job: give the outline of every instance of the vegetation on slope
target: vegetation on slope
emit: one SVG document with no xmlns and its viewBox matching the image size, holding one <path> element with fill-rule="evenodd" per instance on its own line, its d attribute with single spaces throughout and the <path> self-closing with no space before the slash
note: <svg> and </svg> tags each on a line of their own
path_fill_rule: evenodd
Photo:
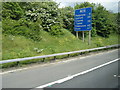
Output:
<svg viewBox="0 0 120 90">
<path fill-rule="evenodd" d="M 80 4 L 76 4 L 75 7 L 70 7 L 58 8 L 58 4 L 55 2 L 51 0 L 51 2 L 2 2 L 2 31 L 3 35 L 2 36 L 2 60 L 27 57 L 43 55 L 73 51 L 85 49 L 92 48 L 109 45 L 116 44 L 118 43 L 118 36 L 120 33 L 118 32 L 118 28 L 119 22 L 117 19 L 120 14 L 114 13 L 111 12 L 105 9 L 102 5 L 86 2 Z M 88 32 L 85 32 L 85 41 L 83 44 L 81 36 L 82 34 L 80 31 L 79 35 L 79 39 L 75 37 L 74 24 L 74 10 L 77 9 L 84 8 L 87 7 L 92 7 L 92 26 L 91 37 L 92 35 L 91 45 L 88 45 Z M 6 67 L 10 65 L 11 66 L 16 64 L 14 63 L 10 64 L 6 64 Z M 29 60 L 25 62 L 29 63 Z"/>
<path fill-rule="evenodd" d="M 104 38 L 99 36 L 93 37 L 91 41 L 91 45 L 88 45 L 88 37 L 85 38 L 85 42 L 84 42 L 80 39 L 78 39 L 72 34 L 67 30 L 63 29 L 64 35 L 56 37 L 57 36 L 51 36 L 48 32 L 42 31 L 41 32 L 41 37 L 43 38 L 42 40 L 38 42 L 39 41 L 34 41 L 30 39 L 25 38 L 27 37 L 22 36 L 4 35 L 3 33 L 3 50 L 2 54 L 3 54 L 2 58 L 5 60 L 7 59 L 20 58 L 33 56 L 46 55 L 50 54 L 66 52 L 71 51 L 73 51 L 85 49 L 99 47 L 108 45 L 117 44 L 118 42 L 118 36 L 113 34 L 114 35 L 112 35 L 108 38 Z"/>
</svg>

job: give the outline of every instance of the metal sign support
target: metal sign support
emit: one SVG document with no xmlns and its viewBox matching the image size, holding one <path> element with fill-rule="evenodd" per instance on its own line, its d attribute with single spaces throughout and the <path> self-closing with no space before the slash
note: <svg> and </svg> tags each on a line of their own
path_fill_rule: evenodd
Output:
<svg viewBox="0 0 120 90">
<path fill-rule="evenodd" d="M 91 42 L 91 29 L 89 32 L 89 38 L 88 43 L 90 46 Z"/>
<path fill-rule="evenodd" d="M 78 31 L 76 31 L 76 36 L 78 39 Z"/>
<path fill-rule="evenodd" d="M 84 41 L 84 31 L 82 32 L 83 38 L 83 43 Z"/>
</svg>

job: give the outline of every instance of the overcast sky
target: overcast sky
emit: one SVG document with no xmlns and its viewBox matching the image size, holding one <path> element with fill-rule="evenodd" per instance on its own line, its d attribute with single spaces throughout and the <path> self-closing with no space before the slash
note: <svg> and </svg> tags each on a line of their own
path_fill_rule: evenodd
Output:
<svg viewBox="0 0 120 90">
<path fill-rule="evenodd" d="M 74 6 L 76 2 L 81 3 L 87 1 L 91 3 L 97 3 L 95 4 L 99 3 L 105 7 L 106 9 L 116 13 L 117 11 L 118 13 L 118 4 L 119 0 L 53 0 L 56 1 L 58 3 L 60 3 L 60 7 L 59 5 L 60 9 L 61 7 L 70 6 Z"/>
</svg>

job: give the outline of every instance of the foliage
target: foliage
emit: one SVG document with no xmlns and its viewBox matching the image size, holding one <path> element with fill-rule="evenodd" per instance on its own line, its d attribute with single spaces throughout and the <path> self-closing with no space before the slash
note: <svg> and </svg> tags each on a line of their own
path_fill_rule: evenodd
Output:
<svg viewBox="0 0 120 90">
<path fill-rule="evenodd" d="M 60 53 L 65 52 L 74 51 L 86 49 L 99 47 L 101 46 L 105 46 L 115 44 L 119 43 L 118 42 L 118 38 L 117 34 L 112 35 L 108 38 L 105 38 L 98 36 L 92 38 L 91 45 L 88 45 L 87 40 L 88 42 L 88 37 L 85 38 L 85 43 L 81 42 L 83 41 L 78 39 L 67 30 L 64 30 L 64 35 L 61 36 L 63 37 L 55 37 L 51 36 L 48 32 L 42 31 L 41 32 L 41 37 L 43 37 L 43 39 L 39 42 L 34 41 L 30 39 L 24 38 L 26 37 L 19 35 L 21 36 L 5 35 L 3 33 L 3 37 L 2 45 L 3 43 L 2 54 L 2 60 L 18 58 L 21 58 L 34 56 L 47 55 L 56 53 Z M 19 65 L 16 63 L 9 63 L 5 65 L 2 66 L 4 67 L 15 66 Z M 21 62 L 23 66 L 25 64 L 34 62 L 34 60 L 28 61 L 30 60 L 23 62 Z M 65 56 L 60 56 L 60 58 L 62 58 Z M 40 58 L 39 60 L 35 60 L 41 62 Z M 41 50 L 41 52 L 38 52 L 38 50 Z"/>
<path fill-rule="evenodd" d="M 97 35 L 96 32 L 95 20 L 94 16 L 95 12 L 95 4 L 93 3 L 86 2 L 79 4 L 77 3 L 74 8 L 74 9 L 78 9 L 83 8 L 92 7 L 92 28 L 93 26 L 91 33 L 92 35 L 90 36 L 94 36 L 93 37 Z M 88 33 L 86 31 L 85 33 L 85 37 L 86 37 Z M 82 35 L 82 32 L 80 32 L 80 35 Z"/>
<path fill-rule="evenodd" d="M 93 37 L 97 36 L 96 31 L 96 29 L 94 28 L 92 28 L 91 33 L 92 33 L 91 36 Z"/>
<path fill-rule="evenodd" d="M 117 21 L 115 27 L 116 25 L 116 32 L 120 34 L 120 30 L 119 32 L 120 28 L 120 25 L 119 27 L 120 23 L 120 12 L 119 12 L 115 14 L 115 21 Z"/>
<path fill-rule="evenodd" d="M 77 3 L 74 8 L 77 9 L 89 7 L 92 7 L 93 12 L 95 8 L 94 6 L 96 5 L 94 3 L 84 2 L 84 3 L 77 4 L 79 3 Z"/>
<path fill-rule="evenodd" d="M 112 25 L 110 25 L 110 21 L 108 17 L 109 13 L 104 7 L 99 4 L 96 9 L 95 14 L 95 21 L 97 32 L 97 34 L 104 37 L 108 37 L 108 36 L 110 33 L 111 28 L 108 28 Z M 102 12 L 102 13 L 101 14 L 101 12 Z"/>
<path fill-rule="evenodd" d="M 63 28 L 67 29 L 68 30 L 73 33 L 75 33 L 74 30 L 74 10 L 77 9 L 88 7 L 92 7 L 92 27 L 93 25 L 92 36 L 94 36 L 99 35 L 105 37 L 109 37 L 110 34 L 114 32 L 119 33 L 118 30 L 118 25 L 116 22 L 118 15 L 108 11 L 102 6 L 103 5 L 86 2 L 78 4 L 76 4 L 74 8 L 69 6 L 70 7 L 59 8 L 57 3 L 53 1 L 49 2 L 9 2 L 4 2 L 3 5 L 3 10 L 2 14 L 3 20 L 3 33 L 5 33 L 17 35 L 23 35 L 27 37 L 31 36 L 30 37 L 30 38 L 35 40 L 37 39 L 39 40 L 38 36 L 39 36 L 40 31 L 43 30 L 48 32 L 52 35 L 59 35 L 63 34 L 62 29 Z M 85 37 L 87 34 L 87 32 L 85 32 Z M 82 34 L 81 32 L 80 36 Z"/>
<path fill-rule="evenodd" d="M 51 30 L 51 26 L 57 24 L 61 25 L 60 18 L 59 20 L 60 15 L 59 11 L 58 6 L 55 2 L 42 2 L 40 3 L 33 3 L 34 7 L 30 7 L 32 8 L 30 9 L 26 12 L 27 21 L 28 20 L 32 21 L 31 20 L 34 22 L 38 22 L 36 21 L 40 22 L 40 24 L 43 29 L 44 30 L 50 32 L 53 36 L 54 34 L 54 33 L 52 29 Z M 58 34 L 61 32 L 59 28 Z"/>
<path fill-rule="evenodd" d="M 30 38 L 36 41 L 40 41 L 41 40 L 40 35 L 40 30 L 42 30 L 38 25 L 38 23 L 28 22 L 24 19 L 23 18 L 16 21 L 17 20 L 13 20 L 8 18 L 4 20 L 3 21 L 3 25 L 2 23 L 3 29 L 2 27 L 3 31 L 2 29 L 3 33 L 7 34 L 18 35 L 26 36 L 24 37 Z"/>
<path fill-rule="evenodd" d="M 30 32 L 34 32 L 35 31 L 36 35 L 37 34 L 39 30 L 44 30 L 50 32 L 53 36 L 55 31 L 51 30 L 51 26 L 53 26 L 57 24 L 62 25 L 61 22 L 60 15 L 57 3 L 53 2 L 38 2 L 40 3 L 36 2 L 7 2 L 3 3 L 3 16 L 2 14 L 3 19 L 3 23 L 8 23 L 5 21 L 10 21 L 17 20 L 13 22 L 15 22 L 20 25 L 16 25 L 16 24 L 12 26 L 13 23 L 11 23 L 11 28 L 10 26 L 4 27 L 7 28 L 3 31 L 8 33 L 10 31 L 15 34 L 18 33 L 21 35 L 25 34 L 30 31 Z M 25 22 L 26 24 L 22 26 L 19 21 L 20 20 L 22 19 L 26 20 Z M 56 31 L 59 32 L 54 35 L 57 35 L 62 32 L 60 28 L 59 30 Z M 34 24 L 30 25 L 29 26 L 29 22 L 34 23 Z M 16 27 L 18 27 L 14 29 L 15 28 L 12 28 L 12 27 Z M 8 24 L 3 25 L 5 26 Z M 34 25 L 35 23 L 37 25 Z M 33 29 L 35 29 L 36 26 L 36 30 Z M 61 28 L 63 27 L 58 27 Z M 33 30 L 31 30 L 32 28 Z M 15 31 L 17 32 L 14 32 Z"/>
<path fill-rule="evenodd" d="M 108 11 L 102 6 L 103 5 L 86 2 L 74 5 L 76 6 L 74 7 L 70 7 L 58 8 L 58 4 L 56 2 L 52 1 L 50 2 L 3 2 L 2 5 L 2 25 L 3 39 L 2 43 L 3 55 L 2 59 L 5 60 L 5 59 L 20 58 L 34 56 L 44 55 L 56 53 L 57 53 L 80 50 L 85 49 L 92 48 L 109 45 L 118 43 L 118 35 L 115 33 L 120 33 L 118 30 L 119 28 L 120 21 L 119 19 L 120 13 L 116 14 Z M 88 42 L 88 32 L 85 32 L 85 40 L 86 42 L 84 43 L 79 39 L 75 37 L 76 36 L 70 33 L 75 33 L 74 30 L 74 10 L 77 9 L 84 8 L 86 7 L 92 7 L 92 38 L 91 45 L 88 45 L 87 40 Z M 7 63 L 6 67 L 10 65 L 10 66 L 14 66 L 18 64 L 16 63 L 11 63 L 11 65 Z M 32 61 L 26 61 L 25 63 L 34 62 Z M 104 37 L 110 37 L 108 38 L 102 38 Z M 1 15 L 1 10 L 0 13 Z"/>
<path fill-rule="evenodd" d="M 41 32 L 41 36 L 43 39 L 38 42 L 32 40 L 20 35 L 15 36 L 13 35 L 9 35 L 3 34 L 2 37 L 3 38 L 2 45 L 2 60 L 8 59 L 19 58 L 34 56 L 46 55 L 50 54 L 66 52 L 72 51 L 83 50 L 81 49 L 95 48 L 101 46 L 105 46 L 115 44 L 119 43 L 118 42 L 118 35 L 116 34 L 112 35 L 108 38 L 104 38 L 99 36 L 93 37 L 91 41 L 91 45 L 88 45 L 88 37 L 85 38 L 85 42 L 84 44 L 82 40 L 76 38 L 76 37 L 67 30 L 63 29 L 64 33 L 62 36 L 58 37 L 54 36 L 54 37 L 49 34 L 48 32 L 42 31 Z"/>
<path fill-rule="evenodd" d="M 78 9 L 88 7 L 92 7 L 92 25 L 94 29 L 93 30 L 95 31 L 92 31 L 92 36 L 99 35 L 103 37 L 109 37 L 109 35 L 113 32 L 118 32 L 117 25 L 115 19 L 115 15 L 111 12 L 110 12 L 104 8 L 101 4 L 97 4 L 86 2 L 85 2 L 81 4 L 76 4 L 75 9 Z"/>
<path fill-rule="evenodd" d="M 54 35 L 63 35 L 64 34 L 63 31 L 62 31 L 60 26 L 56 24 L 56 25 L 51 26 L 51 34 Z"/>
<path fill-rule="evenodd" d="M 73 33 L 74 25 L 74 9 L 73 8 L 69 6 L 70 7 L 66 7 L 59 10 L 61 10 L 61 18 L 63 21 L 63 27 Z"/>
<path fill-rule="evenodd" d="M 17 2 L 6 2 L 8 3 L 4 3 L 2 4 L 3 8 L 2 13 L 2 17 L 5 18 L 9 17 L 9 18 L 17 20 L 21 18 L 23 14 L 23 12 L 21 8 Z"/>
</svg>

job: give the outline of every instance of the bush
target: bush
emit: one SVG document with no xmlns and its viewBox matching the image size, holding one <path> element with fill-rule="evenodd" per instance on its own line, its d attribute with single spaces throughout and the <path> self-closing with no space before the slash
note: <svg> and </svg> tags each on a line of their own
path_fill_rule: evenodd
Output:
<svg viewBox="0 0 120 90">
<path fill-rule="evenodd" d="M 55 25 L 51 26 L 50 34 L 51 33 L 53 35 L 60 35 L 64 34 L 60 26 L 58 25 Z"/>
<path fill-rule="evenodd" d="M 2 9 L 2 17 L 7 18 L 8 17 L 15 20 L 19 20 L 23 15 L 24 14 L 22 9 L 19 5 L 18 2 L 3 2 L 2 5 L 3 6 Z"/>
<path fill-rule="evenodd" d="M 25 14 L 25 15 L 28 21 L 29 20 L 33 22 L 38 22 L 39 20 L 41 25 L 43 29 L 43 30 L 48 31 L 50 31 L 50 27 L 53 25 L 57 24 L 61 24 L 60 17 L 60 13 L 58 8 L 57 3 L 53 2 L 40 2 L 38 3 L 39 2 L 36 3 L 30 4 L 35 6 L 30 8 L 32 9 L 27 10 Z"/>
<path fill-rule="evenodd" d="M 8 18 L 4 20 L 3 21 L 3 33 L 15 35 L 21 35 L 34 40 L 36 41 L 40 41 L 42 38 L 40 36 L 40 30 L 42 30 L 42 27 L 36 22 L 37 23 L 29 22 L 28 22 L 24 19 L 16 20 L 12 20 Z"/>
<path fill-rule="evenodd" d="M 96 31 L 95 27 L 94 29 L 93 27 L 91 31 L 91 36 L 93 37 L 97 36 Z"/>
</svg>

